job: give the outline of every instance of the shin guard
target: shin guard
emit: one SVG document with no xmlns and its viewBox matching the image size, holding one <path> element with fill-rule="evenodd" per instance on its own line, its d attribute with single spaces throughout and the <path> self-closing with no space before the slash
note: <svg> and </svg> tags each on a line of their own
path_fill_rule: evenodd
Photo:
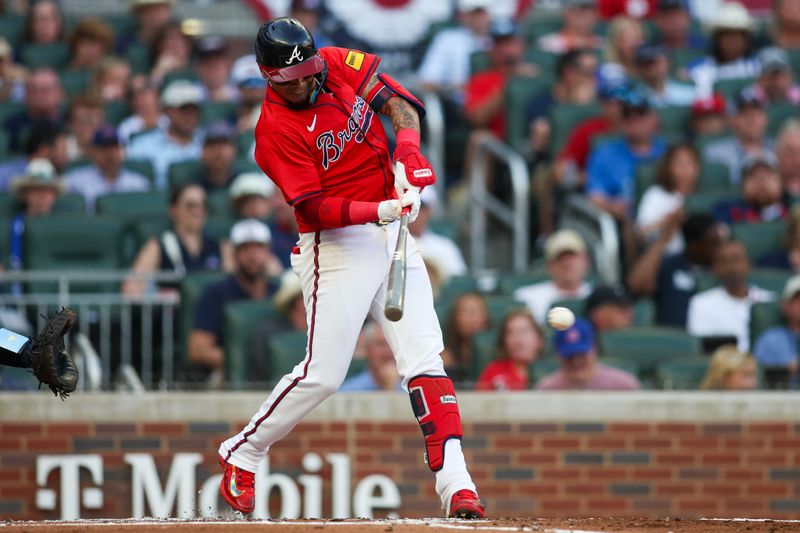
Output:
<svg viewBox="0 0 800 533">
<path fill-rule="evenodd" d="M 422 431 L 426 447 L 426 461 L 430 469 L 435 472 L 441 470 L 444 464 L 444 449 L 446 441 L 453 438 L 461 440 L 463 432 L 453 384 L 450 378 L 443 376 L 431 376 L 421 375 L 413 378 L 409 381 L 408 388 L 413 411 Z"/>
</svg>

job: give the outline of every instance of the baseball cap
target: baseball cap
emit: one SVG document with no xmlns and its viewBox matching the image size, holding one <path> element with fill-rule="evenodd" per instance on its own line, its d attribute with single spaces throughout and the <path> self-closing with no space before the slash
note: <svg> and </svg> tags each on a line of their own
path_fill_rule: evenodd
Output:
<svg viewBox="0 0 800 533">
<path fill-rule="evenodd" d="M 509 19 L 497 19 L 491 23 L 490 30 L 490 35 L 494 40 L 514 37 L 518 35 L 518 29 L 515 23 Z"/>
<path fill-rule="evenodd" d="M 625 289 L 619 285 L 612 286 L 606 285 L 602 285 L 595 288 L 586 301 L 586 314 L 588 315 L 594 310 L 604 305 L 626 306 L 632 304 L 632 299 Z"/>
<path fill-rule="evenodd" d="M 457 5 L 458 11 L 463 13 L 475 11 L 480 9 L 487 10 L 491 4 L 491 0 L 458 0 Z"/>
<path fill-rule="evenodd" d="M 285 313 L 288 312 L 289 306 L 296 298 L 302 294 L 302 288 L 298 277 L 293 270 L 289 269 L 281 275 L 279 288 L 273 298 L 273 303 L 275 307 Z"/>
<path fill-rule="evenodd" d="M 691 110 L 693 116 L 699 116 L 717 114 L 725 114 L 727 104 L 723 95 L 719 93 L 715 93 L 705 98 L 700 98 L 695 100 L 692 105 Z"/>
<path fill-rule="evenodd" d="M 557 258 L 563 253 L 567 252 L 582 253 L 586 251 L 586 247 L 583 239 L 576 231 L 569 229 L 564 229 L 556 232 L 550 236 L 545 245 L 545 257 L 547 261 L 553 260 Z"/>
<path fill-rule="evenodd" d="M 564 358 L 568 358 L 589 352 L 593 349 L 594 343 L 594 332 L 591 323 L 585 319 L 579 317 L 571 328 L 556 333 L 554 337 L 554 342 L 555 348 L 559 355 Z"/>
<path fill-rule="evenodd" d="M 178 80 L 169 84 L 164 90 L 161 95 L 161 104 L 165 107 L 181 107 L 187 105 L 199 105 L 203 99 L 202 89 L 195 83 L 187 80 Z"/>
<path fill-rule="evenodd" d="M 786 283 L 782 293 L 782 300 L 786 301 L 791 299 L 800 294 L 800 275 L 796 275 L 788 279 Z"/>
<path fill-rule="evenodd" d="M 623 116 L 628 117 L 636 113 L 640 114 L 653 110 L 647 93 L 639 87 L 632 87 L 626 94 L 622 100 L 623 108 Z"/>
<path fill-rule="evenodd" d="M 659 0 L 658 5 L 658 10 L 682 9 L 686 9 L 688 8 L 686 0 Z"/>
<path fill-rule="evenodd" d="M 757 107 L 760 109 L 764 109 L 764 103 L 761 97 L 755 89 L 751 86 L 742 89 L 736 94 L 732 102 L 731 108 L 730 110 L 731 114 L 735 114 L 748 107 Z"/>
<path fill-rule="evenodd" d="M 762 49 L 758 54 L 758 59 L 761 64 L 762 72 L 788 71 L 792 70 L 790 61 L 787 52 L 781 48 L 772 46 Z"/>
<path fill-rule="evenodd" d="M 745 6 L 738 2 L 729 1 L 724 3 L 716 10 L 716 16 L 711 22 L 711 27 L 712 31 L 727 30 L 736 30 L 751 31 L 754 27 L 754 21 Z"/>
<path fill-rule="evenodd" d="M 242 88 L 265 88 L 267 83 L 262 76 L 257 64 L 255 54 L 250 54 L 238 58 L 233 64 L 231 70 L 231 78 L 236 85 Z"/>
<path fill-rule="evenodd" d="M 209 126 L 205 131 L 204 144 L 216 142 L 233 142 L 236 136 L 234 129 L 225 121 L 218 121 Z"/>
<path fill-rule="evenodd" d="M 11 183 L 11 188 L 14 192 L 18 192 L 23 189 L 31 187 L 43 188 L 48 187 L 56 190 L 60 195 L 65 189 L 63 180 L 59 178 L 53 165 L 48 159 L 42 158 L 37 158 L 30 161 L 21 175 L 15 177 Z"/>
<path fill-rule="evenodd" d="M 116 146 L 120 144 L 120 140 L 116 129 L 113 125 L 105 124 L 98 128 L 95 132 L 92 139 L 92 145 L 96 147 L 101 147 Z"/>
<path fill-rule="evenodd" d="M 637 64 L 646 64 L 651 63 L 662 57 L 666 57 L 667 53 L 664 47 L 654 43 L 646 43 L 637 47 L 635 54 L 635 60 Z"/>
<path fill-rule="evenodd" d="M 270 229 L 263 223 L 255 219 L 246 219 L 236 223 L 231 229 L 230 238 L 231 243 L 235 246 L 239 246 L 248 243 L 257 243 L 265 245 L 270 245 L 272 237 Z"/>
<path fill-rule="evenodd" d="M 268 198 L 272 197 L 275 192 L 275 184 L 262 174 L 255 172 L 246 172 L 236 176 L 230 186 L 229 193 L 229 198 L 233 201 L 246 196 L 261 196 Z"/>
<path fill-rule="evenodd" d="M 198 58 L 201 59 L 217 56 L 225 55 L 227 51 L 227 45 L 225 39 L 218 35 L 206 35 L 199 39 L 196 44 L 196 50 Z"/>
<path fill-rule="evenodd" d="M 777 170 L 778 166 L 778 162 L 776 156 L 770 152 L 764 152 L 754 155 L 749 155 L 745 157 L 741 164 L 741 173 L 743 178 L 747 178 L 756 168 L 763 167 L 767 167 L 773 170 Z"/>
</svg>

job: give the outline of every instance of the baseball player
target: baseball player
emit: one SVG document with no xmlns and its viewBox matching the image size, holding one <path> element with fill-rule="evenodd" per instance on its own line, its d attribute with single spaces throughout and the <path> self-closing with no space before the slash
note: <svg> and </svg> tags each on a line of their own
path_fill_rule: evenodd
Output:
<svg viewBox="0 0 800 533">
<path fill-rule="evenodd" d="M 430 165 L 420 152 L 419 121 L 425 110 L 420 102 L 390 76 L 377 71 L 380 57 L 363 52 L 332 47 L 317 49 L 310 33 L 294 18 L 277 18 L 261 26 L 255 44 L 257 62 L 268 84 L 256 130 L 255 160 L 280 189 L 287 203 L 294 207 L 300 234 L 290 262 L 302 285 L 308 324 L 308 341 L 305 359 L 283 378 L 241 432 L 220 444 L 219 453 L 224 472 L 221 484 L 222 497 L 235 509 L 247 514 L 254 509 L 254 473 L 272 445 L 287 434 L 310 411 L 339 388 L 346 375 L 361 326 L 369 313 L 380 325 L 391 347 L 425 440 L 427 465 L 436 473 L 436 489 L 447 517 L 482 518 L 485 513 L 465 464 L 461 447 L 462 429 L 453 384 L 444 371 L 440 354 L 443 350 L 442 335 L 433 306 L 432 290 L 420 253 L 409 237 L 404 318 L 391 323 L 383 315 L 388 272 L 404 208 L 413 220 L 419 208 L 419 191 L 436 180 Z M 392 155 L 377 112 L 390 116 L 398 144 Z"/>
</svg>

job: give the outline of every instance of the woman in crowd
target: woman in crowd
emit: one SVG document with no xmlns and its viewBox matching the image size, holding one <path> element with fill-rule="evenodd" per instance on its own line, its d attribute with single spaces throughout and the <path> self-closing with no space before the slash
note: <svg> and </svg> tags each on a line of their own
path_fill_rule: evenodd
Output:
<svg viewBox="0 0 800 533">
<path fill-rule="evenodd" d="M 109 102 L 123 100 L 127 99 L 131 91 L 131 69 L 130 64 L 125 60 L 117 57 L 109 56 L 101 60 L 93 72 L 90 80 L 89 87 L 87 92 L 94 97 L 100 99 L 104 102 Z"/>
<path fill-rule="evenodd" d="M 24 40 L 25 44 L 55 44 L 62 41 L 64 30 L 63 18 L 58 3 L 52 0 L 40 0 L 31 5 L 26 21 L 25 28 L 25 35 Z"/>
<path fill-rule="evenodd" d="M 114 33 L 110 26 L 98 18 L 87 18 L 80 21 L 73 29 L 68 42 L 70 59 L 69 68 L 73 70 L 87 70 L 96 68 L 104 57 L 111 51 L 115 41 Z"/>
<path fill-rule="evenodd" d="M 541 328 L 527 309 L 522 308 L 513 310 L 506 314 L 501 324 L 497 344 L 497 359 L 489 364 L 482 372 L 476 384 L 476 390 L 486 391 L 497 390 L 524 390 L 529 388 L 530 374 L 529 366 L 539 358 L 545 345 L 544 334 Z"/>
<path fill-rule="evenodd" d="M 701 390 L 724 391 L 730 391 L 753 390 L 757 388 L 757 363 L 755 359 L 750 353 L 739 351 L 735 345 L 726 345 L 719 348 L 713 353 L 709 368 L 700 387 Z"/>
<path fill-rule="evenodd" d="M 191 57 L 194 46 L 193 40 L 182 31 L 180 24 L 176 23 L 170 23 L 159 30 L 154 39 L 150 52 L 152 68 L 150 75 L 151 85 L 160 86 L 168 74 L 182 71 L 190 68 Z"/>
<path fill-rule="evenodd" d="M 624 77 L 635 78 L 637 71 L 637 67 L 635 59 L 637 48 L 646 41 L 643 26 L 638 20 L 624 16 L 619 16 L 614 19 L 609 28 L 609 38 L 604 54 L 604 63 L 601 68 L 601 78 L 606 79 L 619 79 Z"/>
<path fill-rule="evenodd" d="M 454 303 L 445 327 L 445 347 L 442 356 L 447 374 L 455 381 L 463 381 L 467 376 L 471 367 L 472 359 L 472 343 L 474 335 L 489 328 L 490 322 L 488 309 L 485 301 L 480 294 L 470 292 L 460 295 Z"/>
</svg>

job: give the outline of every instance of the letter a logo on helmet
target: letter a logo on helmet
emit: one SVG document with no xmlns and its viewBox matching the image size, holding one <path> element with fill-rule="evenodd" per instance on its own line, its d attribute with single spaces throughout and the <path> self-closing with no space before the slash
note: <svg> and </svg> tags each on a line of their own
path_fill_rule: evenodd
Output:
<svg viewBox="0 0 800 533">
<path fill-rule="evenodd" d="M 264 77 L 274 82 L 283 83 L 321 73 L 325 68 L 325 62 L 319 54 L 311 34 L 300 22 L 292 18 L 282 17 L 266 22 L 259 30 L 255 43 L 255 51 L 257 62 Z"/>
<path fill-rule="evenodd" d="M 298 49 L 298 45 L 296 45 L 291 55 L 287 61 L 286 62 L 287 65 L 290 65 L 293 61 L 293 60 L 297 59 L 301 62 L 303 61 L 303 57 L 301 53 L 300 53 Z"/>
</svg>

